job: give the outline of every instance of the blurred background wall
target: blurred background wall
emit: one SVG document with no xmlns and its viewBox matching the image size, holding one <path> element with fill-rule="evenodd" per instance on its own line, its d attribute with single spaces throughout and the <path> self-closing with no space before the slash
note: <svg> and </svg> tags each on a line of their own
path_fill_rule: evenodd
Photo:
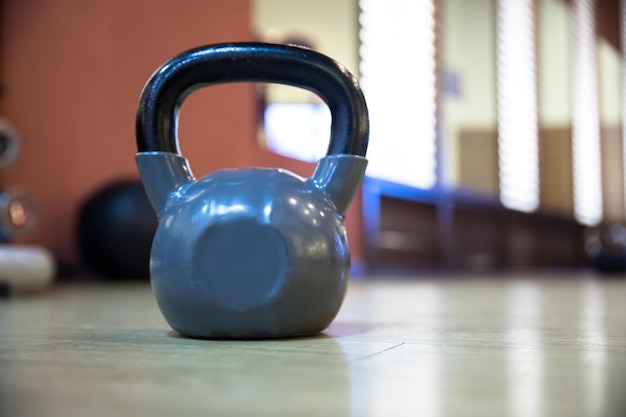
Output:
<svg viewBox="0 0 626 417">
<path fill-rule="evenodd" d="M 365 185 L 348 212 L 347 224 L 354 264 L 372 269 L 388 267 L 474 269 L 585 264 L 584 235 L 586 227 L 625 223 L 622 69 L 619 0 L 540 0 L 523 2 L 529 9 L 536 100 L 532 103 L 536 118 L 536 158 L 538 182 L 537 206 L 527 210 L 512 209 L 503 203 L 502 118 L 501 89 L 503 50 L 499 42 L 505 24 L 500 9 L 515 2 L 500 0 L 422 0 L 413 2 L 340 0 L 300 1 L 274 0 L 125 0 L 1 0 L 0 115 L 13 123 L 22 137 L 23 151 L 18 163 L 0 173 L 0 186 L 23 185 L 40 201 L 43 219 L 33 242 L 49 247 L 64 265 L 80 264 L 76 235 L 77 213 L 82 201 L 104 185 L 120 178 L 136 178 L 134 120 L 139 93 L 152 72 L 173 55 L 195 46 L 218 42 L 255 40 L 303 43 L 335 58 L 361 78 L 371 111 L 372 135 L 369 157 L 372 163 Z M 283 167 L 307 177 L 316 158 L 322 156 L 327 138 L 322 130 L 320 147 L 313 146 L 309 156 L 297 159 L 273 147 L 267 129 L 266 104 L 306 104 L 300 111 L 317 114 L 318 101 L 296 89 L 241 84 L 216 86 L 194 93 L 183 105 L 180 123 L 181 148 L 197 176 L 221 168 L 245 166 Z M 576 216 L 574 141 L 577 17 L 582 6 L 593 16 L 593 62 L 596 74 L 600 185 L 600 219 L 585 223 Z M 288 141 L 296 151 L 303 148 L 311 133 L 294 121 Z"/>
<path fill-rule="evenodd" d="M 65 263 L 77 263 L 76 220 L 78 208 L 83 200 L 107 183 L 121 178 L 138 177 L 134 160 L 136 152 L 134 122 L 137 103 L 143 85 L 156 68 L 175 54 L 196 46 L 220 42 L 256 40 L 251 21 L 251 3 L 247 0 L 187 0 L 174 2 L 165 0 L 98 1 L 66 0 L 4 0 L 2 4 L 1 61 L 2 95 L 0 99 L 0 115 L 10 120 L 21 134 L 23 149 L 19 161 L 7 171 L 0 173 L 2 185 L 21 184 L 37 197 L 42 209 L 42 219 L 38 233 L 31 241 L 48 247 Z M 220 168 L 244 166 L 272 166 L 283 167 L 308 176 L 313 165 L 278 156 L 262 149 L 256 139 L 257 105 L 255 86 L 248 84 L 219 86 L 202 90 L 189 97 L 182 108 L 180 123 L 181 150 L 190 161 L 196 177 Z M 359 211 L 349 214 L 349 226 L 357 255 L 359 250 Z"/>
</svg>

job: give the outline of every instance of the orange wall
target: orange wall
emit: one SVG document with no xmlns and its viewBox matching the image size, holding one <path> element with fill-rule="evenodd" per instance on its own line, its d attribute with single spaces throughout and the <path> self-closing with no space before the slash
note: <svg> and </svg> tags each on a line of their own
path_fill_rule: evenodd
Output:
<svg viewBox="0 0 626 417">
<path fill-rule="evenodd" d="M 249 0 L 129 0 L 123 1 L 97 0 L 4 0 L 1 53 L 2 79 L 5 89 L 0 105 L 0 113 L 14 124 L 22 135 L 23 153 L 18 163 L 0 175 L 3 185 L 21 184 L 36 196 L 41 204 L 43 218 L 35 242 L 49 247 L 62 261 L 71 263 L 77 260 L 75 237 L 76 214 L 81 201 L 103 184 L 118 178 L 136 177 L 134 123 L 137 101 L 145 81 L 161 63 L 185 49 L 208 43 L 253 40 Z M 256 142 L 254 87 L 250 83 L 212 87 L 193 94 L 183 105 L 180 122 L 181 150 L 189 159 L 197 176 L 222 167 L 249 166 L 280 166 L 306 176 L 311 172 L 312 166 L 275 155 L 260 149 Z M 348 228 L 354 258 L 360 258 L 363 253 L 360 196 L 352 205 L 347 218 Z"/>
</svg>

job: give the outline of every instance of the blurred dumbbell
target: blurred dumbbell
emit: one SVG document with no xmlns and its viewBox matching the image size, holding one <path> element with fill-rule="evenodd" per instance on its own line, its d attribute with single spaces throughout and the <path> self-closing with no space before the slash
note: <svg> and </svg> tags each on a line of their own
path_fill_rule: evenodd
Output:
<svg viewBox="0 0 626 417">
<path fill-rule="evenodd" d="M 7 243 L 16 240 L 20 240 L 32 234 L 38 222 L 39 216 L 39 210 L 34 198 L 24 190 L 19 188 L 10 188 L 0 192 L 0 243 Z"/>
<path fill-rule="evenodd" d="M 11 292 L 21 292 L 45 289 L 50 285 L 55 274 L 55 262 L 51 254 L 43 248 L 36 246 L 14 244 L 10 242 L 21 240 L 31 235 L 37 226 L 39 215 L 39 210 L 34 197 L 18 186 L 0 190 L 0 295 L 5 295 Z M 20 153 L 20 140 L 14 128 L 5 119 L 0 119 L 0 169 L 5 169 L 14 163 Z"/>
<path fill-rule="evenodd" d="M 5 169 L 14 163 L 18 156 L 20 151 L 20 140 L 16 131 L 10 123 L 5 119 L 0 118 L 0 169 Z"/>
</svg>

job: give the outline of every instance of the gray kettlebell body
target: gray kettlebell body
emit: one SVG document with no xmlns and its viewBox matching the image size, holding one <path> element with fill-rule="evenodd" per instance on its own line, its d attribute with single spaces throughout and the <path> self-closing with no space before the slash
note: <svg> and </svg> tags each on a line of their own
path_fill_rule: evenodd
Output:
<svg viewBox="0 0 626 417">
<path fill-rule="evenodd" d="M 159 225 L 153 243 L 150 264 L 151 284 L 159 307 L 171 328 L 187 336 L 213 338 L 253 338 L 284 337 L 315 334 L 327 327 L 337 314 L 343 301 L 349 279 L 350 257 L 343 216 L 363 177 L 367 162 L 359 153 L 331 152 L 320 160 L 312 176 L 308 180 L 281 169 L 255 168 L 220 170 L 199 179 L 194 179 L 186 159 L 156 140 L 157 146 L 150 149 L 145 120 L 157 118 L 155 113 L 150 117 L 138 116 L 138 141 L 140 150 L 136 158 L 142 180 L 159 218 Z M 296 48 L 261 44 L 233 44 L 247 54 L 251 48 L 261 55 L 285 51 L 300 53 Z M 150 106 L 140 103 L 140 114 Z M 228 54 L 218 52 L 217 61 Z M 197 50 L 180 56 L 189 58 Z M 177 78 L 169 73 L 164 79 Z M 258 79 L 254 73 L 246 78 Z M 225 46 L 213 46 L 211 51 Z"/>
</svg>

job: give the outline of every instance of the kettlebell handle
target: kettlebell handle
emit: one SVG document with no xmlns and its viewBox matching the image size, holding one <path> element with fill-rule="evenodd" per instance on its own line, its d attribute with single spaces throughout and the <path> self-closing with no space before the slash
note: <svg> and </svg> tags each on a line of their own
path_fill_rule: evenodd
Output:
<svg viewBox="0 0 626 417">
<path fill-rule="evenodd" d="M 179 110 L 185 98 L 195 90 L 219 83 L 248 81 L 277 83 L 291 85 L 312 91 L 325 101 L 332 115 L 330 140 L 327 155 L 320 159 L 311 177 L 306 180 L 329 197 L 334 202 L 337 213 L 344 214 L 359 187 L 367 165 L 365 157 L 368 142 L 369 126 L 367 106 L 357 81 L 343 66 L 328 57 L 305 48 L 291 46 L 259 43 L 232 43 L 207 46 L 185 52 L 168 61 L 155 72 L 145 86 L 140 99 L 136 122 L 138 152 L 135 158 L 147 193 L 157 213 L 163 211 L 171 192 L 184 184 L 195 180 L 187 161 L 180 153 L 177 132 Z"/>
<path fill-rule="evenodd" d="M 202 47 L 185 52 L 168 61 L 154 73 L 144 88 L 139 104 L 136 122 L 137 145 L 139 152 L 164 152 L 180 154 L 177 133 L 178 114 L 183 101 L 192 92 L 211 85 L 230 82 L 263 82 L 285 84 L 303 88 L 313 92 L 326 102 L 332 115 L 330 140 L 327 155 L 339 155 L 343 154 L 365 156 L 368 140 L 369 126 L 366 102 L 355 77 L 340 64 L 322 54 L 300 47 L 259 43 L 230 43 Z"/>
</svg>

